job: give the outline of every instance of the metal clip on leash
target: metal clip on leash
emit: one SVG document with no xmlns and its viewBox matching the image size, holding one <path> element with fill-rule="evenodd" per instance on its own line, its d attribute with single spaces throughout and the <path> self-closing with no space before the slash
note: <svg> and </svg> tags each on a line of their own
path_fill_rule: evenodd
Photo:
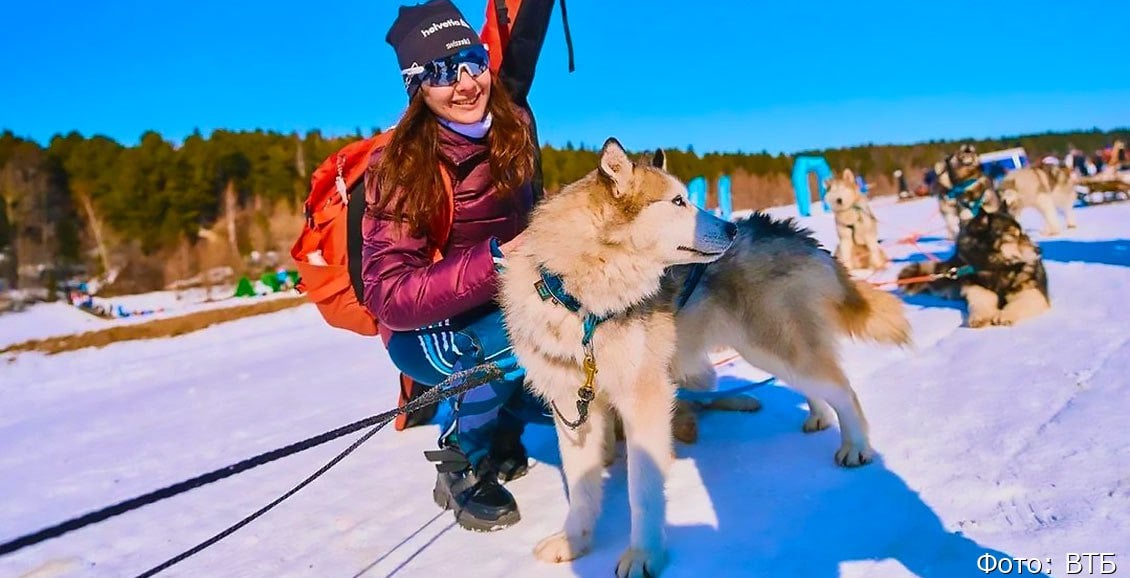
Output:
<svg viewBox="0 0 1130 578">
<path fill-rule="evenodd" d="M 557 416 L 570 430 L 575 430 L 587 421 L 590 402 L 595 398 L 595 376 L 598 372 L 592 348 L 591 340 L 584 345 L 585 353 L 583 361 L 583 368 L 585 375 L 585 380 L 577 392 L 577 399 L 576 404 L 578 415 L 577 421 L 572 421 L 562 415 L 555 403 L 551 403 Z"/>
</svg>

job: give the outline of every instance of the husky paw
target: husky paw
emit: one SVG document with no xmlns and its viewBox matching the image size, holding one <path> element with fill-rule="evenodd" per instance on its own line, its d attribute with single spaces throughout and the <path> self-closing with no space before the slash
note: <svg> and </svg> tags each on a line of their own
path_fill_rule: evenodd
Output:
<svg viewBox="0 0 1130 578">
<path fill-rule="evenodd" d="M 873 457 L 873 450 L 868 446 L 858 446 L 848 442 L 844 442 L 835 454 L 836 463 L 841 466 L 848 467 L 858 467 L 870 463 Z"/>
<path fill-rule="evenodd" d="M 662 550 L 650 551 L 628 548 L 620 558 L 616 567 L 616 578 L 657 578 L 666 564 L 666 553 Z"/>
<path fill-rule="evenodd" d="M 690 414 L 685 414 L 679 415 L 677 414 L 672 425 L 672 433 L 674 438 L 684 443 L 691 444 L 696 443 L 698 438 L 698 424 L 696 415 Z"/>
<path fill-rule="evenodd" d="M 993 319 L 993 325 L 1002 326 L 1011 326 L 1020 320 L 1014 315 L 1003 313 Z"/>
<path fill-rule="evenodd" d="M 832 420 L 830 416 L 815 414 L 810 414 L 802 426 L 802 431 L 806 433 L 812 433 L 824 430 L 831 426 Z"/>
<path fill-rule="evenodd" d="M 542 540 L 535 546 L 534 554 L 538 559 L 546 562 L 557 563 L 568 561 L 581 557 L 589 551 L 591 544 L 588 535 L 569 537 L 563 532 L 559 532 Z"/>
<path fill-rule="evenodd" d="M 968 321 L 969 328 L 983 328 L 995 324 L 999 316 L 971 316 Z"/>
</svg>

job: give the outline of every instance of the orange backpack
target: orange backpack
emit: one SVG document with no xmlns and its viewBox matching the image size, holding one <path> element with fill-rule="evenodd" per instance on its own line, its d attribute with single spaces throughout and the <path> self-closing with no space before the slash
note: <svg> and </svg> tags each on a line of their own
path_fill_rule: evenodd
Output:
<svg viewBox="0 0 1130 578">
<path fill-rule="evenodd" d="M 290 252 L 301 278 L 296 288 L 313 302 L 329 325 L 367 336 L 378 335 L 380 323 L 362 303 L 361 260 L 361 221 L 365 210 L 364 177 L 372 154 L 387 145 L 393 131 L 386 131 L 372 137 L 349 144 L 322 162 L 311 176 L 311 189 L 304 206 L 305 224 Z M 438 166 L 447 193 L 448 209 L 437 220 L 432 241 L 436 249 L 433 258 L 438 260 L 451 226 L 453 215 L 452 185 L 447 171 Z"/>
</svg>

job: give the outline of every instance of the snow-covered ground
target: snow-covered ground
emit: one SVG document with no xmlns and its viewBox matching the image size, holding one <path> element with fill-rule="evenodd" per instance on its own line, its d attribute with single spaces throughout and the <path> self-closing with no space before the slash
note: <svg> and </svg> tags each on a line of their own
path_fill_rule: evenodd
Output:
<svg viewBox="0 0 1130 578">
<path fill-rule="evenodd" d="M 0 349 L 26 341 L 99 330 L 118 325 L 142 323 L 156 319 L 173 317 L 205 310 L 243 305 L 260 300 L 282 298 L 295 295 L 294 290 L 253 297 L 232 297 L 235 288 L 228 286 L 208 289 L 198 288 L 175 291 L 170 290 L 106 298 L 96 297 L 96 303 L 108 309 L 117 310 L 119 306 L 134 315 L 106 319 L 84 311 L 63 300 L 50 303 L 43 302 L 30 305 L 23 311 L 0 314 Z"/>
<path fill-rule="evenodd" d="M 706 413 L 697 445 L 680 447 L 668 484 L 669 577 L 983 577 L 976 564 L 984 552 L 1003 557 L 1038 557 L 1053 576 L 1069 576 L 1068 553 L 1112 553 L 1120 575 L 1130 575 L 1130 431 L 1123 427 L 1130 412 L 1130 203 L 1079 210 L 1080 228 L 1055 239 L 1042 239 L 1054 309 L 1012 328 L 963 328 L 962 304 L 921 297 L 907 303 L 918 346 L 912 351 L 850 344 L 845 355 L 881 457 L 868 467 L 845 471 L 832 463 L 839 433 L 801 434 L 804 398 L 781 386 L 757 390 L 765 408 L 757 414 Z M 394 407 L 396 373 L 378 342 L 327 327 L 309 305 L 164 340 L 138 341 L 50 356 L 23 353 L 0 363 L 0 542 Z M 572 564 L 544 565 L 530 555 L 535 542 L 559 528 L 567 508 L 552 430 L 531 426 L 525 439 L 537 462 L 529 475 L 511 484 L 524 519 L 512 529 L 489 534 L 466 533 L 430 501 L 435 469 L 420 455 L 436 441 L 435 425 L 399 432 L 384 430 L 335 468 L 270 513 L 217 544 L 165 572 L 169 576 L 515 577 L 608 576 L 627 542 L 628 526 L 624 464 L 612 466 L 594 552 Z M 0 558 L 0 576 L 131 576 L 193 546 L 275 498 L 341 451 L 355 435 Z M 922 259 L 921 251 L 948 252 L 933 201 L 876 206 L 892 258 Z M 723 367 L 723 387 L 739 386 L 759 373 L 740 362 Z M 829 214 L 803 219 L 829 247 L 835 246 Z M 892 242 L 913 232 L 927 233 L 918 246 Z M 1033 212 L 1023 220 L 1035 231 L 1041 224 Z M 0 317 L 0 332 L 7 337 L 9 317 Z"/>
</svg>

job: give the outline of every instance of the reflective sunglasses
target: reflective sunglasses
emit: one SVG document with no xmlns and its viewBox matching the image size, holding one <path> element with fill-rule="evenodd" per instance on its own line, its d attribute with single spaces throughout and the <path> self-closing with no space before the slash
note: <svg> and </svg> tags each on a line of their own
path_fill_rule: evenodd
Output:
<svg viewBox="0 0 1130 578">
<path fill-rule="evenodd" d="M 486 48 L 481 45 L 469 47 L 454 54 L 403 70 L 406 87 L 412 88 L 426 83 L 429 87 L 446 87 L 455 85 L 458 81 L 460 72 L 465 71 L 476 79 L 489 68 L 489 57 Z"/>
</svg>

